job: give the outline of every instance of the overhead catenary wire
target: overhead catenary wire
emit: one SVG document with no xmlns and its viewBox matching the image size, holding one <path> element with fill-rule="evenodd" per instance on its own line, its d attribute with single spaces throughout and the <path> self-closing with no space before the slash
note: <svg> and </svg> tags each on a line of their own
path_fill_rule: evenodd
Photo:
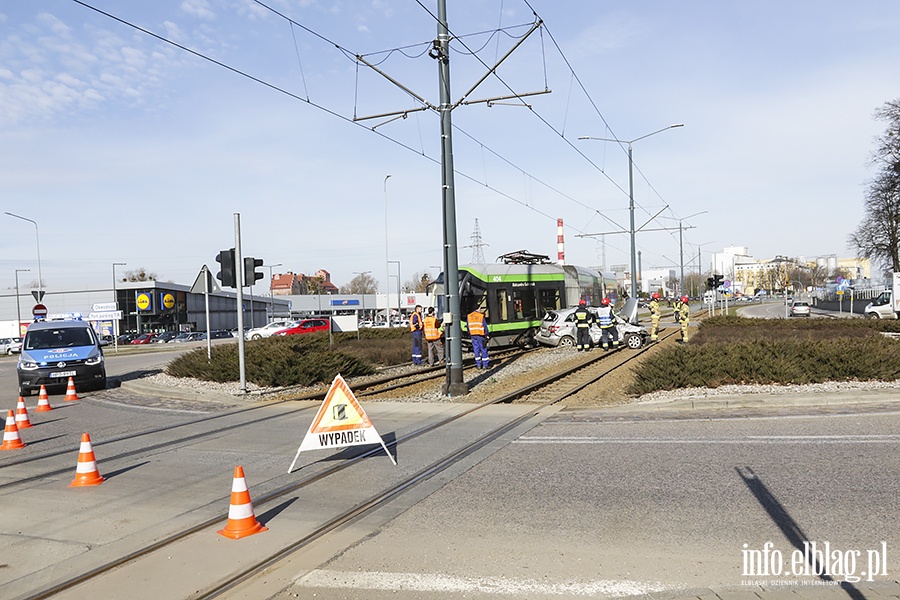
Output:
<svg viewBox="0 0 900 600">
<path fill-rule="evenodd" d="M 290 18 L 259 0 L 254 0 L 256 3 L 291 23 L 292 34 L 300 68 L 304 96 L 300 95 L 268 81 L 202 53 L 159 34 L 95 7 L 82 0 L 72 0 L 77 4 L 156 39 L 254 82 L 307 104 L 329 115 L 359 126 L 375 133 L 381 137 L 415 154 L 422 156 L 436 164 L 441 164 L 438 159 L 427 154 L 424 149 L 417 149 L 374 128 L 362 126 L 351 119 L 324 105 L 311 100 L 299 54 L 299 47 L 294 32 L 294 28 L 301 30 L 332 46 L 349 58 L 355 56 L 345 47 L 310 28 Z M 534 206 L 530 202 L 522 200 L 487 183 L 487 176 L 483 181 L 462 171 L 455 170 L 460 176 L 526 208 L 550 220 L 556 220 L 556 215 L 550 215 Z M 511 166 L 516 168 L 548 189 L 589 210 L 595 215 L 599 214 L 608 221 L 618 227 L 616 223 L 601 212 L 566 194 L 539 178 L 514 165 L 513 163 L 485 145 L 487 150 Z M 566 143 L 604 175 L 617 188 L 624 193 L 623 189 L 610 178 L 604 171 L 572 144 L 540 114 L 531 109 L 533 113 L 548 127 L 562 137 Z M 453 37 L 477 58 L 479 62 L 484 63 L 457 35 Z M 578 78 L 563 54 L 564 59 L 583 90 L 584 86 Z M 495 75 L 514 95 L 516 93 L 500 77 Z M 559 51 L 559 47 L 548 30 L 549 37 Z M 541 36 L 543 41 L 543 28 L 541 28 Z M 566 226 L 572 227 L 571 221 Z M 546 83 L 546 66 L 544 71 Z M 572 228 L 580 232 L 580 228 Z M 467 136 L 475 138 L 464 132 Z M 409 48 L 419 45 L 404 47 Z M 596 104 L 591 100 L 592 105 Z"/>
</svg>

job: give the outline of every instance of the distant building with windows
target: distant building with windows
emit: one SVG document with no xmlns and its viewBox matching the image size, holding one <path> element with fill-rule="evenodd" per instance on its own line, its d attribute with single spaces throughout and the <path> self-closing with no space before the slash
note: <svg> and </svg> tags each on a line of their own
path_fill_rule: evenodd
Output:
<svg viewBox="0 0 900 600">
<path fill-rule="evenodd" d="M 313 277 L 302 274 L 296 274 L 290 271 L 283 274 L 273 274 L 270 286 L 270 290 L 273 296 L 281 296 L 315 294 L 339 294 L 339 288 L 331 282 L 329 272 L 320 268 Z"/>
</svg>

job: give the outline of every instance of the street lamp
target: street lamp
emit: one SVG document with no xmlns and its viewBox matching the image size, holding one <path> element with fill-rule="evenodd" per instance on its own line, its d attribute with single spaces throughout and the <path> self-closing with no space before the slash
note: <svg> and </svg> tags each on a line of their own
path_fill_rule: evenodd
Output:
<svg viewBox="0 0 900 600">
<path fill-rule="evenodd" d="M 113 299 L 116 304 L 116 310 L 118 310 L 117 300 L 116 283 L 117 280 L 116 275 L 116 266 L 126 266 L 128 263 L 120 262 L 112 262 L 113 287 L 112 286 L 113 294 Z"/>
<path fill-rule="evenodd" d="M 397 264 L 397 283 L 398 305 L 398 320 L 400 316 L 401 304 L 400 296 L 401 290 L 401 262 L 398 260 L 394 261 L 387 261 L 391 264 Z"/>
<path fill-rule="evenodd" d="M 681 294 L 684 295 L 684 265 L 683 242 L 683 221 L 690 218 L 707 213 L 709 211 L 701 211 L 680 219 L 679 220 L 679 237 L 680 259 L 680 280 Z"/>
<path fill-rule="evenodd" d="M 115 310 L 118 310 L 117 294 L 116 287 L 116 266 L 126 266 L 127 263 L 121 262 L 112 262 L 113 286 L 113 297 L 115 308 Z M 114 344 L 114 348 L 117 353 L 118 349 L 118 319 L 114 318 L 113 320 L 114 328 L 113 332 Z"/>
<path fill-rule="evenodd" d="M 622 140 L 615 138 L 603 138 L 587 136 L 580 136 L 578 140 L 592 140 L 622 143 L 628 143 L 627 147 L 629 167 L 629 195 L 630 201 L 629 205 L 630 223 L 630 257 L 631 279 L 631 291 L 632 297 L 637 297 L 636 249 L 635 237 L 634 203 L 633 180 L 633 159 L 632 144 L 637 141 L 641 140 L 669 129 L 683 126 L 683 124 L 674 124 L 669 126 L 636 138 L 629 140 Z"/>
<path fill-rule="evenodd" d="M 361 297 L 362 295 L 362 316 L 365 321 L 365 287 L 363 287 Z M 368 270 L 361 272 L 353 272 L 354 275 L 358 275 L 360 276 L 369 274 L 373 271 Z"/>
<path fill-rule="evenodd" d="M 17 314 L 17 326 L 20 330 L 21 326 L 21 321 L 20 306 L 19 295 L 18 272 L 27 272 L 31 269 L 16 269 L 15 272 L 16 294 Z"/>
<path fill-rule="evenodd" d="M 389 286 L 390 272 L 389 263 L 388 240 L 388 210 L 387 181 L 392 175 L 387 173 L 383 181 L 384 195 L 385 219 L 385 249 L 386 271 L 385 285 L 386 297 L 386 319 L 389 327 L 391 327 L 389 311 L 390 313 L 389 299 Z"/>
<path fill-rule="evenodd" d="M 261 266 L 269 268 L 270 274 L 269 284 L 270 286 L 270 317 L 273 321 L 275 317 L 274 312 L 274 301 L 273 284 L 272 286 L 273 278 L 273 268 L 282 266 L 284 265 L 281 263 L 270 265 L 263 265 Z"/>
<path fill-rule="evenodd" d="M 5 214 L 31 223 L 35 226 L 36 231 L 37 249 L 37 254 L 39 277 L 39 284 L 40 296 L 43 297 L 43 282 L 41 268 L 39 237 L 38 225 L 36 221 L 9 212 L 5 212 Z M 38 298 L 39 302 L 43 298 Z"/>
</svg>

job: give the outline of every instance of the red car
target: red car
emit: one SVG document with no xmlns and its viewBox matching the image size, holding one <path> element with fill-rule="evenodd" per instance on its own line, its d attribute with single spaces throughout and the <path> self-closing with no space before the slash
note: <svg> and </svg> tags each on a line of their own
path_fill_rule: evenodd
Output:
<svg viewBox="0 0 900 600">
<path fill-rule="evenodd" d="M 272 335 L 279 336 L 303 334 L 317 332 L 321 331 L 328 332 L 330 328 L 328 319 L 316 318 L 311 319 L 305 319 L 298 322 L 295 326 L 278 331 Z"/>
<path fill-rule="evenodd" d="M 154 342 L 158 334 L 154 333 L 144 333 L 139 336 L 130 342 L 131 345 L 144 344 L 148 344 Z"/>
</svg>

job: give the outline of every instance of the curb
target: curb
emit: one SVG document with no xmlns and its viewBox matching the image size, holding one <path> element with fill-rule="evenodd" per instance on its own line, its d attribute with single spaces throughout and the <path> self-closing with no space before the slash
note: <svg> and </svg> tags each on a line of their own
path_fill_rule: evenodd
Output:
<svg viewBox="0 0 900 600">
<path fill-rule="evenodd" d="M 900 389 L 883 389 L 881 390 L 849 390 L 837 392 L 813 394 L 748 394 L 741 396 L 699 397 L 650 401 L 613 407 L 621 410 L 644 410 L 649 411 L 736 408 L 818 407 L 879 405 L 896 403 L 900 409 Z"/>
<path fill-rule="evenodd" d="M 120 389 L 139 395 L 155 397 L 163 397 L 182 400 L 212 402 L 234 402 L 238 401 L 243 397 L 197 389 L 175 388 L 156 385 L 143 382 L 139 379 L 134 380 L 120 382 Z"/>
</svg>

